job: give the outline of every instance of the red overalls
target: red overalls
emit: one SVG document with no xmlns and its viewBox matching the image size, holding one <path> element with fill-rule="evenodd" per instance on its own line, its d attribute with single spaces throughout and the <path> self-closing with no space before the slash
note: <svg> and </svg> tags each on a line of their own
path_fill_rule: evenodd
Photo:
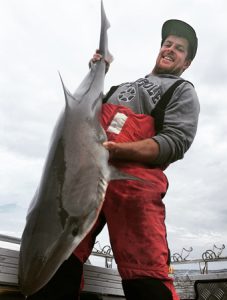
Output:
<svg viewBox="0 0 227 300">
<path fill-rule="evenodd" d="M 172 280 L 168 276 L 168 247 L 166 239 L 165 214 L 165 207 L 162 201 L 167 189 L 168 184 L 167 179 L 160 167 L 153 167 L 136 163 L 128 162 L 114 162 L 113 165 L 125 172 L 146 179 L 149 183 L 132 180 L 114 180 L 109 183 L 106 194 L 102 210 L 96 223 L 90 232 L 75 250 L 74 253 L 83 263 L 87 260 L 94 246 L 95 239 L 106 223 L 108 227 L 111 245 L 118 268 L 120 274 L 123 280 L 127 280 L 144 277 L 149 277 L 160 279 L 171 291 L 174 300 L 179 299 L 174 290 Z M 136 141 L 152 137 L 155 133 L 154 124 L 154 120 L 150 115 L 136 114 L 130 109 L 123 106 L 119 106 L 107 103 L 103 105 L 102 114 L 102 125 L 106 132 L 109 141 L 122 142 L 127 142 Z"/>
</svg>

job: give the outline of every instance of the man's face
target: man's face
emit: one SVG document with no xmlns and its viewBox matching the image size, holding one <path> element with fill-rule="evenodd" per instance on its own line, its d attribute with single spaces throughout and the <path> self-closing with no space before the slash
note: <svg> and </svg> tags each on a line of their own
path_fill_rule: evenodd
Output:
<svg viewBox="0 0 227 300">
<path fill-rule="evenodd" d="M 174 75 L 179 76 L 184 72 L 184 70 L 188 68 L 191 62 L 187 57 L 188 53 L 188 45 L 189 47 L 188 41 L 184 38 L 173 35 L 169 35 L 166 39 L 163 44 L 158 55 L 155 66 L 152 73 L 155 74 L 170 74 Z"/>
</svg>

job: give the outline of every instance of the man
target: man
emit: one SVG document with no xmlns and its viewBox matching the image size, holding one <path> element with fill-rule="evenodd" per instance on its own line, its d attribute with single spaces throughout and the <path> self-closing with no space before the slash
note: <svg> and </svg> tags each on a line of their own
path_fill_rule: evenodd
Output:
<svg viewBox="0 0 227 300">
<path fill-rule="evenodd" d="M 178 300 L 172 281 L 168 276 L 169 252 L 166 238 L 165 217 L 165 209 L 162 199 L 167 191 L 168 183 L 163 171 L 167 166 L 177 160 L 182 158 L 192 143 L 196 133 L 199 111 L 199 104 L 196 93 L 192 84 L 180 79 L 181 74 L 189 67 L 197 52 L 197 38 L 194 29 L 185 22 L 178 20 L 168 20 L 163 24 L 161 48 L 157 58 L 155 66 L 150 74 L 133 82 L 125 83 L 111 89 L 104 99 L 101 122 L 109 140 L 103 144 L 110 153 L 110 163 L 126 173 L 130 173 L 145 179 L 145 182 L 133 181 L 114 181 L 109 184 L 102 210 L 96 224 L 67 261 L 63 264 L 55 275 L 43 289 L 27 299 L 53 299 L 58 300 L 63 299 L 67 300 L 79 298 L 83 264 L 90 255 L 97 235 L 107 222 L 112 248 L 119 272 L 122 278 L 123 289 L 127 300 L 137 299 L 142 300 Z M 102 58 L 100 54 L 96 53 L 93 58 L 93 63 Z"/>
</svg>

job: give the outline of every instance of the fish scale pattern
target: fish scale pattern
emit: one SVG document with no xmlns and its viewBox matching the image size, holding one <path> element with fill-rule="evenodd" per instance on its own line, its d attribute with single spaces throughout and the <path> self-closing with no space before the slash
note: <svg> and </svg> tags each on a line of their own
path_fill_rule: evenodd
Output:
<svg viewBox="0 0 227 300">
<path fill-rule="evenodd" d="M 196 300 L 227 300 L 227 279 L 225 280 L 205 281 L 196 281 L 195 284 Z"/>
</svg>

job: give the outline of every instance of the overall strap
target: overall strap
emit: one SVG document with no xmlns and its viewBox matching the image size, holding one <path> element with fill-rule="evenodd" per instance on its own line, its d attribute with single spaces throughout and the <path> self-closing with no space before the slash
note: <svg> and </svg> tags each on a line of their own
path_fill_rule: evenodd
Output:
<svg viewBox="0 0 227 300">
<path fill-rule="evenodd" d="M 112 94 L 116 91 L 119 86 L 119 85 L 115 86 L 112 86 L 108 92 L 104 97 L 102 101 L 104 102 L 102 103 L 106 103 Z"/>
<path fill-rule="evenodd" d="M 163 124 L 165 112 L 165 110 L 176 88 L 182 83 L 186 81 L 187 80 L 181 79 L 179 80 L 178 80 L 171 86 L 169 88 L 162 96 L 158 103 L 154 109 L 151 113 L 151 116 L 155 118 L 155 127 L 157 132 L 158 132 L 163 129 Z M 106 103 L 111 95 L 116 91 L 119 86 L 119 85 L 115 86 L 112 86 L 109 91 L 105 96 L 103 99 L 103 103 Z M 187 81 L 188 82 L 193 86 L 193 85 L 191 82 Z"/>
<path fill-rule="evenodd" d="M 183 79 L 179 79 L 181 80 L 178 80 L 171 86 L 169 88 L 162 96 L 158 103 L 154 109 L 151 113 L 151 116 L 155 118 L 155 127 L 157 132 L 161 131 L 163 127 L 163 126 L 165 111 L 166 108 L 175 90 L 181 83 L 185 82 L 185 80 Z"/>
</svg>

